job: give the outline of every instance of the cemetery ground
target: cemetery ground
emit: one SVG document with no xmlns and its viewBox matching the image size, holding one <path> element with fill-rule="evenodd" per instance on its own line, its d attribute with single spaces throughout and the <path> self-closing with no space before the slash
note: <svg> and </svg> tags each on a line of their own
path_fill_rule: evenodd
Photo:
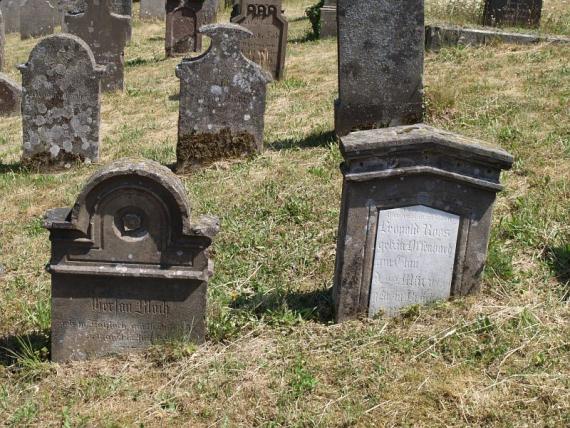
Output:
<svg viewBox="0 0 570 428">
<path fill-rule="evenodd" d="M 162 344 L 142 353 L 78 363 L 49 363 L 50 279 L 43 266 L 49 261 L 49 239 L 41 219 L 47 208 L 72 206 L 85 181 L 100 165 L 78 166 L 50 175 L 20 168 L 21 122 L 18 117 L 3 119 L 0 124 L 0 391 L 0 424 L 16 426 L 150 426 L 167 425 L 210 426 L 489 425 L 567 426 L 570 422 L 570 223 L 570 46 L 498 46 L 447 49 L 426 55 L 427 123 L 498 144 L 517 158 L 513 169 L 502 176 L 506 189 L 498 196 L 487 268 L 481 295 L 407 309 L 400 317 L 333 324 L 329 292 L 332 282 L 341 185 L 340 154 L 333 134 L 332 107 L 336 94 L 336 49 L 335 40 L 312 41 L 303 11 L 308 2 L 285 3 L 290 24 L 286 79 L 269 85 L 264 154 L 249 160 L 222 163 L 182 177 L 193 208 L 193 217 L 211 212 L 221 218 L 221 231 L 214 243 L 215 274 L 209 286 L 207 343 L 199 348 L 184 342 Z M 179 59 L 164 59 L 164 26 L 158 23 L 136 22 L 126 54 L 126 92 L 103 95 L 101 165 L 119 158 L 149 158 L 170 166 L 175 163 L 178 82 L 173 71 Z M 19 80 L 14 65 L 25 62 L 35 40 L 20 41 L 15 34 L 7 37 L 7 71 Z M 545 1 L 546 9 L 568 2 Z M 561 34 L 570 35 L 568 25 L 561 24 Z"/>
</svg>

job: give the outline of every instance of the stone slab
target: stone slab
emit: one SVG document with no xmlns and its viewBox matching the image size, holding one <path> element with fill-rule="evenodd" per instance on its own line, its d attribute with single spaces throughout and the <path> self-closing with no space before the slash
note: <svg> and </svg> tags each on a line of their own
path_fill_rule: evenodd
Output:
<svg viewBox="0 0 570 428">
<path fill-rule="evenodd" d="M 20 35 L 23 40 L 28 38 L 45 36 L 53 33 L 56 26 L 60 24 L 61 18 L 57 5 L 47 0 L 23 0 L 20 15 Z"/>
<path fill-rule="evenodd" d="M 21 105 L 22 88 L 19 84 L 3 73 L 0 73 L 0 116 L 6 116 L 20 113 Z"/>
<path fill-rule="evenodd" d="M 432 301 L 450 298 L 460 218 L 456 215 L 424 206 L 418 205 L 409 207 L 397 208 L 379 211 L 370 295 L 369 316 L 375 316 L 380 310 L 389 315 L 395 315 L 401 308 L 415 304 L 424 304 Z"/>
<path fill-rule="evenodd" d="M 483 25 L 492 26 L 521 27 L 527 27 L 531 28 L 539 26 L 542 12 L 543 0 L 485 0 L 483 15 Z"/>
<path fill-rule="evenodd" d="M 166 57 L 173 57 L 187 54 L 191 52 L 199 52 L 202 48 L 202 36 L 198 30 L 205 22 L 205 19 L 203 7 L 204 3 L 200 0 L 167 0 L 166 5 L 166 24 L 165 47 Z"/>
<path fill-rule="evenodd" d="M 320 38 L 337 37 L 337 11 L 336 0 L 325 0 L 324 4 L 320 11 L 320 29 L 319 34 Z"/>
<path fill-rule="evenodd" d="M 140 0 L 140 19 L 165 19 L 166 15 L 166 0 Z"/>
<path fill-rule="evenodd" d="M 21 0 L 0 0 L 0 9 L 3 13 L 6 33 L 18 33 L 20 30 L 20 22 Z"/>
</svg>

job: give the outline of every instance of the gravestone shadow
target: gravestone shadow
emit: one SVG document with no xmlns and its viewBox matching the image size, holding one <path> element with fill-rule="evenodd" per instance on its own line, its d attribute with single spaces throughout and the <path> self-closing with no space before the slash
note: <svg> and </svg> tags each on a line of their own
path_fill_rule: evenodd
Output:
<svg viewBox="0 0 570 428">
<path fill-rule="evenodd" d="M 14 364 L 21 359 L 32 359 L 40 361 L 50 361 L 50 356 L 51 338 L 49 330 L 37 331 L 24 335 L 13 335 L 5 336 L 0 338 L 0 366 L 8 367 Z"/>
<path fill-rule="evenodd" d="M 334 131 L 327 131 L 325 132 L 316 132 L 304 138 L 299 139 L 293 138 L 284 139 L 272 142 L 267 145 L 267 150 L 286 150 L 298 148 L 308 148 L 327 147 L 338 140 Z"/>
<path fill-rule="evenodd" d="M 28 168 L 24 166 L 19 162 L 15 162 L 17 163 L 6 164 L 0 163 L 0 174 L 13 173 L 26 173 L 30 172 Z"/>
<path fill-rule="evenodd" d="M 548 248 L 546 253 L 547 255 L 548 262 L 557 280 L 561 283 L 562 287 L 563 300 L 567 301 L 570 300 L 570 244 L 564 245 L 566 246 Z"/>
</svg>

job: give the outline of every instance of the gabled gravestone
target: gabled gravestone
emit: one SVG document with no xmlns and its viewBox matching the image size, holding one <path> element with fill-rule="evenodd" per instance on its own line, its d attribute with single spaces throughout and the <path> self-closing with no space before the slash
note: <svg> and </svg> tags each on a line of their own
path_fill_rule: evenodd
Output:
<svg viewBox="0 0 570 428">
<path fill-rule="evenodd" d="M 355 132 L 341 138 L 341 150 L 345 160 L 342 170 L 344 176 L 333 296 L 337 322 L 363 315 L 373 316 L 381 311 L 393 316 L 403 307 L 478 292 L 486 258 L 495 196 L 502 188 L 500 181 L 501 170 L 511 168 L 514 159 L 506 152 L 481 142 L 423 125 L 412 125 L 385 129 Z"/>
<path fill-rule="evenodd" d="M 205 338 L 207 283 L 214 270 L 208 251 L 219 228 L 217 218 L 203 216 L 197 224 L 190 224 L 190 208 L 183 185 L 171 171 L 157 163 L 149 161 L 138 162 L 118 161 L 104 168 L 89 179 L 72 209 L 63 208 L 51 210 L 45 216 L 45 227 L 50 230 L 52 252 L 48 269 L 52 278 L 52 357 L 54 361 L 81 360 L 147 348 L 153 344 L 175 339 L 183 339 L 201 343 Z"/>
<path fill-rule="evenodd" d="M 253 37 L 242 40 L 242 50 L 245 56 L 262 66 L 266 70 L 272 74 L 273 78 L 278 80 L 283 79 L 286 54 L 288 27 L 288 22 L 282 14 L 282 0 L 240 0 L 237 10 L 238 14 L 232 18 L 231 22 L 245 27 L 253 33 Z"/>
<path fill-rule="evenodd" d="M 166 15 L 166 10 L 165 6 L 166 0 L 140 0 L 140 19 L 164 19 Z"/>
<path fill-rule="evenodd" d="M 39 37 L 52 34 L 56 26 L 60 24 L 60 13 L 57 7 L 47 0 L 23 0 L 20 15 L 20 34 L 22 39 L 27 39 L 33 37 Z"/>
<path fill-rule="evenodd" d="M 93 162 L 98 160 L 99 148 L 100 102 L 100 80 L 104 69 L 96 65 L 94 57 L 88 45 L 76 36 L 64 34 L 50 36 L 40 41 L 31 52 L 27 63 L 19 66 L 22 76 L 23 95 L 22 100 L 23 150 L 22 164 L 33 166 L 64 166 L 76 161 Z"/>
<path fill-rule="evenodd" d="M 211 46 L 206 54 L 194 59 L 186 59 L 177 66 L 176 74 L 180 81 L 180 109 L 177 151 L 178 171 L 226 158 L 232 158 L 245 156 L 260 152 L 263 147 L 263 139 L 266 87 L 271 78 L 261 67 L 244 57 L 239 49 L 241 40 L 252 35 L 245 28 L 232 24 L 213 24 L 201 28 L 201 32 L 211 38 Z"/>
<path fill-rule="evenodd" d="M 351 131 L 409 124 L 421 122 L 423 118 L 423 75 L 424 53 L 424 0 L 338 0 L 339 96 L 335 106 L 335 128 L 338 136 L 346 135 Z"/>
<path fill-rule="evenodd" d="M 0 0 L 0 9 L 2 12 L 4 18 L 5 30 L 6 33 L 12 33 L 20 31 L 20 20 L 21 0 Z"/>
<path fill-rule="evenodd" d="M 111 13 L 110 0 L 87 0 L 87 11 L 75 15 L 67 14 L 65 20 L 67 31 L 85 40 L 92 50 L 97 63 L 106 67 L 106 72 L 102 80 L 102 91 L 124 90 L 124 49 L 130 30 L 130 17 Z"/>
<path fill-rule="evenodd" d="M 166 5 L 166 26 L 165 49 L 167 57 L 172 57 L 202 50 L 202 35 L 197 31 L 204 23 L 204 12 L 202 9 L 203 4 L 202 0 L 167 0 Z"/>
<path fill-rule="evenodd" d="M 5 116 L 15 114 L 19 114 L 20 110 L 22 89 L 20 85 L 4 74 L 0 72 L 0 115 Z"/>
<path fill-rule="evenodd" d="M 490 26 L 525 27 L 538 27 L 540 23 L 543 1 L 541 0 L 485 0 L 483 19 L 483 24 Z"/>
</svg>

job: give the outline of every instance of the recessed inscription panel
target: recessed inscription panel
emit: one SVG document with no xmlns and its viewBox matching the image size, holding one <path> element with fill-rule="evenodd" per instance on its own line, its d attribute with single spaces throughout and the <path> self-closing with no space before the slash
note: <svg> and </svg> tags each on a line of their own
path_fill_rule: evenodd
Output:
<svg viewBox="0 0 570 428">
<path fill-rule="evenodd" d="M 379 215 L 373 265 L 373 272 L 370 293 L 369 315 L 372 316 L 382 310 L 388 315 L 395 315 L 400 308 L 414 304 L 423 304 L 436 300 L 449 298 L 451 288 L 460 218 L 459 216 L 424 206 L 414 206 L 380 211 Z"/>
</svg>

